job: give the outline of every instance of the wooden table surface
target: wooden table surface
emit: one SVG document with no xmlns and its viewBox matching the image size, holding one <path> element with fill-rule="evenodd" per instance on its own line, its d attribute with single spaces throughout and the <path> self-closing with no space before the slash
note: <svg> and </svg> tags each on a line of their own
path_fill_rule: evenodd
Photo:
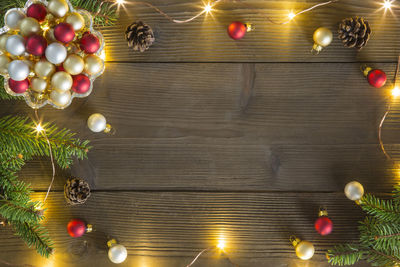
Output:
<svg viewBox="0 0 400 267">
<path fill-rule="evenodd" d="M 116 25 L 101 29 L 105 36 L 107 58 L 106 71 L 96 82 L 93 94 L 84 99 L 75 99 L 70 107 L 61 111 L 47 107 L 40 110 L 46 121 L 56 122 L 58 126 L 71 128 L 82 139 L 90 139 L 94 148 L 90 151 L 88 160 L 78 161 L 67 171 L 58 170 L 54 188 L 47 203 L 46 224 L 55 243 L 56 253 L 48 260 L 43 259 L 5 228 L 0 229 L 0 258 L 16 266 L 23 264 L 48 267 L 61 266 L 97 267 L 114 266 L 107 258 L 106 240 L 113 236 L 128 248 L 128 260 L 119 266 L 142 267 L 185 267 L 201 249 L 215 245 L 221 236 L 226 240 L 229 258 L 242 267 L 265 266 L 326 267 L 325 251 L 335 243 L 357 241 L 357 223 L 363 215 L 359 208 L 342 194 L 345 183 L 355 179 L 363 184 L 367 192 L 382 194 L 389 193 L 400 180 L 400 173 L 394 161 L 387 160 L 380 149 L 377 138 L 377 127 L 387 105 L 399 51 L 400 29 L 397 18 L 389 12 L 384 16 L 377 0 L 347 0 L 320 8 L 298 17 L 289 24 L 281 26 L 269 23 L 266 16 L 279 20 L 291 10 L 300 10 L 320 2 L 303 0 L 291 1 L 242 0 L 219 3 L 211 14 L 186 24 L 173 24 L 147 7 L 128 0 Z M 339 21 L 350 16 L 363 16 L 371 23 L 373 34 L 367 46 L 360 52 L 344 48 L 335 35 L 334 42 L 318 56 L 311 55 L 312 32 L 323 25 L 335 32 Z M 153 27 L 156 37 L 156 43 L 145 53 L 131 52 L 123 38 L 126 25 L 136 20 L 142 20 Z M 19 176 L 33 185 L 35 199 L 42 199 L 51 178 L 50 159 L 38 159 L 26 165 Z M 87 179 L 94 193 L 85 205 L 71 207 L 63 200 L 63 184 L 71 175 Z M 395 159 L 399 158 L 400 138 L 400 106 L 395 104 L 384 126 L 383 136 L 387 150 Z M 153 4 L 174 17 L 183 19 L 192 16 L 201 9 L 201 1 L 173 0 L 150 0 Z M 114 136 L 91 133 L 86 126 L 87 117 L 94 112 L 101 112 L 118 131 Z M 287 238 L 292 234 L 313 242 L 316 248 L 316 254 L 311 261 L 298 260 Z M 359 70 L 364 62 L 388 73 L 388 84 L 382 89 L 371 88 Z M 334 222 L 334 232 L 326 237 L 319 236 L 312 227 L 320 205 L 326 205 Z M 81 218 L 94 225 L 96 231 L 76 240 L 67 235 L 66 226 L 71 218 Z M 255 30 L 239 41 L 232 41 L 226 33 L 227 24 L 236 20 L 254 23 Z M 232 266 L 223 254 L 209 253 L 201 257 L 194 267 L 206 266 L 221 267 Z M 23 102 L 2 101 L 0 114 L 34 114 Z M 369 266 L 366 262 L 356 266 Z"/>
</svg>

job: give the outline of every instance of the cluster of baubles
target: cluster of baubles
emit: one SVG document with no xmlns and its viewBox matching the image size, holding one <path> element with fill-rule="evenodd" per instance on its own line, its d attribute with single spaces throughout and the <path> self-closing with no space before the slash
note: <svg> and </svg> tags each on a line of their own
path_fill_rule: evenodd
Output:
<svg viewBox="0 0 400 267">
<path fill-rule="evenodd" d="M 92 18 L 90 14 L 83 10 L 74 11 L 68 0 L 50 0 L 49 2 L 29 1 L 24 9 L 10 9 L 5 16 L 5 33 L 0 36 L 0 74 L 6 78 L 5 87 L 8 93 L 15 95 L 24 95 L 28 105 L 34 108 L 39 108 L 49 103 L 56 107 L 61 109 L 66 107 L 70 104 L 73 97 L 84 97 L 90 94 L 94 79 L 104 71 L 104 63 L 100 56 L 103 40 L 102 35 L 92 29 Z"/>
</svg>

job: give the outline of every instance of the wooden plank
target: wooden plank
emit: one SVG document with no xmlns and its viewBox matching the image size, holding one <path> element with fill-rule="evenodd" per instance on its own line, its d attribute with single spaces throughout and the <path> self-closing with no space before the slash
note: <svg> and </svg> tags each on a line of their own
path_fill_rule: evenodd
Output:
<svg viewBox="0 0 400 267">
<path fill-rule="evenodd" d="M 355 0 L 348 0 L 318 8 L 311 12 L 296 17 L 294 21 L 285 25 L 276 25 L 269 23 L 267 17 L 277 20 L 286 19 L 290 10 L 298 11 L 324 1 L 266 1 L 260 0 L 226 1 L 217 5 L 211 15 L 201 17 L 187 24 L 177 24 L 170 22 L 148 7 L 129 0 L 120 11 L 120 18 L 115 26 L 101 29 L 107 42 L 107 61 L 150 62 L 347 62 L 362 61 L 395 62 L 399 51 L 397 45 L 400 40 L 400 30 L 395 16 L 388 11 L 385 16 L 380 1 L 370 0 L 363 1 Z M 356 16 L 365 17 L 369 21 L 372 28 L 372 36 L 367 46 L 359 53 L 352 49 L 344 48 L 336 35 L 338 24 L 343 18 Z M 147 52 L 141 53 L 131 51 L 124 39 L 125 28 L 135 20 L 141 20 L 149 24 L 155 32 L 156 42 Z M 174 1 L 153 0 L 148 1 L 177 19 L 186 19 L 201 11 L 203 5 L 201 1 L 174 0 Z M 314 30 L 322 26 L 330 28 L 334 33 L 334 39 L 331 45 L 318 56 L 311 55 L 310 51 L 313 44 L 312 35 Z M 226 32 L 229 24 L 237 20 L 253 24 L 255 30 L 248 33 L 242 40 L 236 41 L 229 38 Z"/>
<path fill-rule="evenodd" d="M 343 194 L 331 193 L 208 193 L 160 192 L 95 192 L 85 205 L 70 207 L 65 204 L 62 193 L 53 193 L 47 201 L 46 224 L 55 243 L 57 253 L 48 263 L 26 248 L 17 237 L 13 237 L 7 228 L 0 229 L 0 258 L 14 264 L 30 263 L 36 266 L 110 266 L 106 253 L 105 243 L 108 237 L 114 237 L 127 247 L 129 254 L 128 261 L 123 266 L 185 266 L 201 249 L 215 245 L 222 235 L 226 241 L 226 253 L 241 266 L 297 266 L 305 263 L 297 259 L 288 239 L 291 234 L 312 241 L 316 248 L 316 254 L 312 261 L 307 262 L 308 266 L 328 266 L 324 253 L 332 244 L 357 241 L 357 221 L 361 219 L 362 213 L 354 203 L 346 199 Z M 327 205 L 330 215 L 335 225 L 333 233 L 325 237 L 320 236 L 314 231 L 313 223 L 320 205 Z M 70 238 L 66 232 L 66 225 L 70 219 L 78 217 L 94 225 L 95 231 L 78 239 Z M 205 254 L 197 266 L 229 266 L 226 261 L 216 253 Z M 35 199 L 42 199 L 45 194 L 34 194 Z"/>
<path fill-rule="evenodd" d="M 40 111 L 47 121 L 54 121 L 61 127 L 67 127 L 79 133 L 79 137 L 93 140 L 94 149 L 89 155 L 89 160 L 74 166 L 72 173 L 92 181 L 93 189 L 121 189 L 248 190 L 276 190 L 341 191 L 347 181 L 356 177 L 372 190 L 389 190 L 398 179 L 398 171 L 392 162 L 386 160 L 378 145 L 377 136 L 377 125 L 385 110 L 391 84 L 382 89 L 376 89 L 369 86 L 360 72 L 358 64 L 300 64 L 118 64 L 107 65 L 107 70 L 97 83 L 93 94 L 85 99 L 75 99 L 72 106 L 63 111 L 46 108 Z M 388 151 L 398 159 L 395 150 L 399 141 L 399 106 L 397 102 L 385 125 L 383 135 Z M 50 170 L 48 162 L 44 161 L 26 167 L 22 176 L 33 182 L 35 188 L 43 190 L 47 187 Z M 117 130 L 116 135 L 93 134 L 86 127 L 86 118 L 93 112 L 102 112 Z M 1 109 L 4 114 L 11 112 L 33 113 L 24 103 L 16 104 L 8 102 Z M 389 79 L 393 76 L 394 64 L 378 64 L 388 72 Z M 57 181 L 58 189 L 63 185 L 66 174 L 62 173 Z"/>
</svg>

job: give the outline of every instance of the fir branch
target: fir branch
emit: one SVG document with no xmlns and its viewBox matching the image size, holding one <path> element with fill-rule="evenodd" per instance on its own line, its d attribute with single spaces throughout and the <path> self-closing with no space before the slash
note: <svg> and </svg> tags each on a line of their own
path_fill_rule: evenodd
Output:
<svg viewBox="0 0 400 267">
<path fill-rule="evenodd" d="M 392 256 L 377 250 L 375 250 L 373 249 L 369 251 L 369 255 L 368 256 L 367 261 L 371 263 L 372 266 L 389 267 L 398 266 L 400 263 L 400 258 L 395 256 Z"/>
<path fill-rule="evenodd" d="M 395 185 L 393 193 L 393 197 L 395 201 L 400 202 L 400 185 Z"/>
<path fill-rule="evenodd" d="M 367 194 L 362 198 L 361 207 L 367 214 L 374 216 L 378 219 L 387 222 L 393 222 L 400 223 L 400 203 L 396 202 L 392 200 L 383 200 L 376 197 L 370 194 Z"/>
<path fill-rule="evenodd" d="M 352 265 L 359 261 L 363 259 L 365 252 L 359 245 L 353 244 L 347 244 L 343 245 L 338 245 L 329 250 L 328 250 L 327 254 L 328 262 L 332 265 L 337 265 L 341 266 L 346 265 Z"/>
<path fill-rule="evenodd" d="M 73 6 L 89 11 L 93 16 L 95 25 L 102 26 L 109 26 L 114 25 L 117 19 L 116 5 L 115 2 L 107 0 L 90 0 L 92 1 L 84 0 L 70 0 Z"/>
<path fill-rule="evenodd" d="M 54 250 L 52 247 L 53 245 L 48 235 L 48 234 L 40 224 L 34 224 L 22 223 L 18 221 L 11 221 L 10 223 L 13 227 L 17 235 L 21 237 L 25 241 L 29 247 L 34 247 L 39 254 L 47 258 L 52 254 Z"/>
</svg>

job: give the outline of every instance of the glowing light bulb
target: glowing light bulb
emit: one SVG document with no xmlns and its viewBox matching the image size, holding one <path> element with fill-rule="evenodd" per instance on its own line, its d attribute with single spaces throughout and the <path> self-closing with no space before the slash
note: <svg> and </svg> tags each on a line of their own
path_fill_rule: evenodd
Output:
<svg viewBox="0 0 400 267">
<path fill-rule="evenodd" d="M 392 1 L 390 0 L 385 0 L 383 4 L 383 6 L 385 10 L 390 9 L 391 9 L 392 5 Z"/>
<path fill-rule="evenodd" d="M 218 249 L 223 250 L 224 250 L 226 243 L 224 239 L 220 239 L 218 242 L 217 247 Z"/>
<path fill-rule="evenodd" d="M 294 12 L 290 12 L 288 15 L 289 19 L 292 20 L 296 15 Z"/>
<path fill-rule="evenodd" d="M 100 57 L 103 61 L 107 58 L 106 57 L 105 49 L 103 49 L 100 55 Z"/>
<path fill-rule="evenodd" d="M 41 125 L 40 123 L 38 124 L 37 125 L 35 129 L 38 133 L 42 132 L 44 129 Z"/>
<path fill-rule="evenodd" d="M 396 86 L 396 87 L 393 88 L 391 92 L 392 96 L 395 98 L 399 97 L 400 95 L 400 88 Z"/>
<path fill-rule="evenodd" d="M 118 5 L 122 5 L 125 4 L 125 0 L 116 0 L 116 2 Z"/>
<path fill-rule="evenodd" d="M 204 12 L 208 13 L 212 11 L 212 6 L 209 4 L 207 4 L 204 8 Z"/>
</svg>

